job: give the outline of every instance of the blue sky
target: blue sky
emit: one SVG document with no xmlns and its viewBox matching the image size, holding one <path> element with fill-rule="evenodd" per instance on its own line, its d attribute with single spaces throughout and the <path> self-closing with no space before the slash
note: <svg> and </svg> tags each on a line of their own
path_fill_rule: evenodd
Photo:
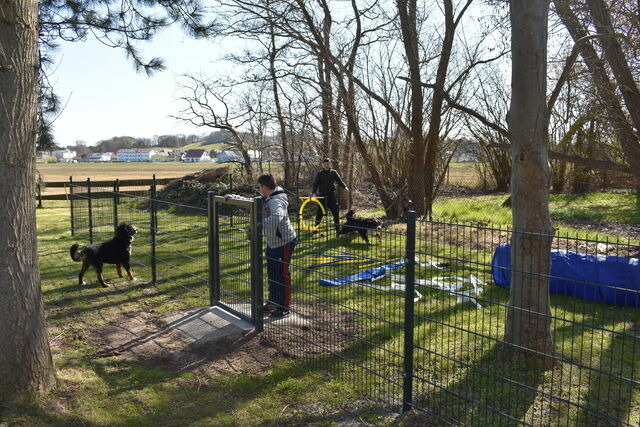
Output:
<svg viewBox="0 0 640 427">
<path fill-rule="evenodd" d="M 178 28 L 170 28 L 161 33 L 151 42 L 139 44 L 145 57 L 160 56 L 165 60 L 166 69 L 150 77 L 136 72 L 131 62 L 125 56 L 122 50 L 106 47 L 94 39 L 84 42 L 62 43 L 56 54 L 57 62 L 51 81 L 66 107 L 54 124 L 54 137 L 60 146 L 72 145 L 77 140 L 83 140 L 93 146 L 97 141 L 115 136 L 151 137 L 155 135 L 170 134 L 209 133 L 208 129 L 199 129 L 177 121 L 168 115 L 177 113 L 179 107 L 175 100 L 176 76 L 189 72 L 202 72 L 224 74 L 229 66 L 217 60 L 224 52 L 221 44 L 203 40 L 195 40 L 187 36 Z"/>
</svg>

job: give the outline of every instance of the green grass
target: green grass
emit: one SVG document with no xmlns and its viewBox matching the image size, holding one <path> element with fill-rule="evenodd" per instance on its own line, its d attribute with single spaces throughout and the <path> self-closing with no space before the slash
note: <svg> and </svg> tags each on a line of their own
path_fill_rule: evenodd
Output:
<svg viewBox="0 0 640 427">
<path fill-rule="evenodd" d="M 153 425 L 157 424 L 236 425 L 334 425 L 347 419 L 381 425 L 390 424 L 389 409 L 362 402 L 361 393 L 377 388 L 383 400 L 401 397 L 403 336 L 402 293 L 350 285 L 337 288 L 317 286 L 320 273 L 335 277 L 354 273 L 351 266 L 309 268 L 321 252 L 338 251 L 393 261 L 404 255 L 404 240 L 386 235 L 382 243 L 369 246 L 354 240 L 313 238 L 305 231 L 294 258 L 295 301 L 325 306 L 337 313 L 353 313 L 343 324 L 330 325 L 330 330 L 309 330 L 303 333 L 330 346 L 335 342 L 326 340 L 326 334 L 339 336 L 341 329 L 366 340 L 347 340 L 333 349 L 347 359 L 398 382 L 398 386 L 345 360 L 321 353 L 302 361 L 281 358 L 263 371 L 251 373 L 227 373 L 203 377 L 200 373 L 114 357 L 96 357 L 97 346 L 85 338 L 96 328 L 123 320 L 125 314 L 144 312 L 161 313 L 207 305 L 206 218 L 164 210 L 158 214 L 159 229 L 171 231 L 171 235 L 158 235 L 158 286 L 130 284 L 108 269 L 104 275 L 116 285 L 109 289 L 75 286 L 78 265 L 68 261 L 68 246 L 83 236 L 70 237 L 68 208 L 62 203 L 38 212 L 39 244 L 42 284 L 59 381 L 58 389 L 37 403 L 0 412 L 3 423 L 25 425 Z M 455 296 L 424 286 L 417 287 L 424 296 L 416 305 L 416 400 L 419 405 L 469 425 L 490 425 L 506 421 L 484 408 L 485 404 L 532 424 L 597 424 L 603 422 L 578 407 L 544 397 L 544 392 L 634 422 L 640 417 L 640 393 L 626 382 L 597 372 L 601 370 L 640 381 L 635 332 L 640 320 L 639 310 L 606 306 L 563 296 L 552 296 L 554 341 L 559 356 L 564 360 L 548 372 L 507 360 L 498 341 L 503 335 L 509 291 L 488 285 L 481 308 L 458 302 Z M 418 243 L 421 259 L 440 257 L 459 260 L 445 273 L 420 267 L 416 275 L 424 280 L 441 274 L 477 277 L 491 283 L 489 264 L 495 242 L 475 230 L 454 231 L 444 226 L 423 225 L 417 231 L 427 239 Z M 221 270 L 232 276 L 223 276 L 223 287 L 234 288 L 240 298 L 248 297 L 248 287 L 234 277 L 247 277 L 247 244 L 240 241 L 246 234 L 242 222 L 220 222 L 226 238 L 221 239 Z M 135 271 L 143 283 L 150 278 L 148 215 L 143 206 L 123 201 L 118 213 L 135 221 L 141 230 L 134 244 Z M 459 220 L 488 221 L 482 214 L 511 215 L 494 209 L 504 196 L 489 196 L 475 204 L 457 199 Z M 96 239 L 101 240 L 110 234 L 111 214 L 109 200 L 96 201 L 93 222 L 102 225 Z M 402 421 L 408 425 L 420 425 L 426 421 L 418 416 Z M 580 204 L 560 199 L 552 202 L 574 207 Z M 402 232 L 402 226 L 392 226 L 387 231 Z M 390 279 L 382 279 L 377 285 L 391 285 Z"/>
<path fill-rule="evenodd" d="M 550 194 L 550 212 L 552 220 L 559 222 L 571 220 L 618 222 L 626 224 L 635 224 L 640 223 L 640 212 L 636 206 L 636 198 L 635 194 L 613 193 L 587 193 L 583 194 Z M 434 205 L 434 216 L 455 220 L 475 222 L 486 222 L 497 225 L 511 225 L 511 209 L 501 206 L 508 196 L 503 194 L 472 197 L 442 197 L 437 199 Z"/>
<path fill-rule="evenodd" d="M 226 143 L 206 144 L 202 142 L 196 142 L 179 148 L 179 150 L 184 151 L 191 149 L 204 149 L 209 151 L 212 150 L 222 150 L 227 149 L 232 146 Z"/>
<path fill-rule="evenodd" d="M 95 285 L 94 273 L 88 273 L 87 278 L 93 285 L 81 288 L 76 285 L 78 265 L 69 261 L 68 246 L 83 237 L 71 237 L 69 231 L 69 209 L 61 202 L 56 202 L 54 207 L 38 210 L 39 248 L 43 291 L 59 384 L 54 391 L 35 403 L 0 409 L 0 421 L 9 425 L 156 425 L 160 424 L 189 425 L 305 425 L 316 422 L 320 425 L 332 425 L 339 420 L 359 417 L 374 423 L 385 424 L 386 415 L 369 405 L 354 412 L 349 406 L 355 395 L 345 384 L 331 379 L 290 359 L 275 360 L 268 369 L 254 374 L 229 373 L 208 377 L 189 371 L 177 371 L 165 366 L 155 366 L 118 357 L 100 358 L 94 354 L 99 349 L 86 338 L 94 329 L 123 319 L 123 313 L 152 312 L 167 312 L 203 304 L 200 297 L 168 282 L 158 286 L 137 285 L 115 278 L 115 272 L 105 268 L 105 276 L 114 286 L 105 290 Z M 143 234 L 134 243 L 134 256 L 145 263 L 143 243 L 148 237 Z M 144 281 L 149 279 L 149 269 L 134 265 L 134 272 Z M 160 272 L 161 280 L 181 278 L 174 267 L 172 273 Z M 176 249 L 184 254 L 197 255 L 189 245 L 177 245 Z M 195 272 L 199 271 L 187 262 L 180 266 L 184 271 Z M 198 220 L 172 217 L 183 221 L 183 229 L 191 228 L 187 225 Z M 181 258 L 175 254 L 167 261 L 178 262 Z M 165 227 L 178 224 L 165 218 Z M 193 285 L 183 279 L 182 284 Z"/>
</svg>

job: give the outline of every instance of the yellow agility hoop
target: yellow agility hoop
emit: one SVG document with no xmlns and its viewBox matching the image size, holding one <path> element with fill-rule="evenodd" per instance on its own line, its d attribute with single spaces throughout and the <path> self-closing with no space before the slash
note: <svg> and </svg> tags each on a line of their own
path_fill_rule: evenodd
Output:
<svg viewBox="0 0 640 427">
<path fill-rule="evenodd" d="M 304 209 L 309 202 L 314 203 L 319 206 L 323 215 L 326 215 L 326 211 L 324 206 L 320 199 L 323 199 L 323 197 L 311 196 L 300 196 L 299 199 L 304 200 L 300 206 L 298 214 L 299 216 L 299 222 L 301 225 L 305 223 L 303 216 Z M 312 225 L 314 226 L 309 225 L 305 225 L 303 229 L 307 231 L 316 231 L 320 230 L 321 223 L 317 224 Z"/>
</svg>

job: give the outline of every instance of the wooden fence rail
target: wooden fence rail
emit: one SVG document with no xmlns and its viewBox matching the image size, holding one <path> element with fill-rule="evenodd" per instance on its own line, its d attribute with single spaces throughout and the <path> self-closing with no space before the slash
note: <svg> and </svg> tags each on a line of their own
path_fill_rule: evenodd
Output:
<svg viewBox="0 0 640 427">
<path fill-rule="evenodd" d="M 42 183 L 37 181 L 37 192 L 38 208 L 42 208 L 42 200 L 68 200 L 70 195 L 65 192 L 64 194 L 42 194 L 44 189 L 53 188 L 68 188 L 71 182 L 77 187 L 81 187 L 86 185 L 86 181 L 58 181 Z M 148 179 L 123 179 L 118 181 L 121 189 L 124 187 L 147 186 L 151 186 L 154 182 L 153 178 Z M 100 187 L 113 186 L 115 180 L 104 180 L 100 181 L 91 181 L 91 187 Z M 156 185 L 165 185 L 172 181 L 180 178 L 176 177 L 174 178 L 160 178 L 155 180 Z M 97 192 L 92 194 L 92 198 L 103 198 L 112 197 L 111 192 Z M 148 195 L 148 190 L 131 190 L 125 192 L 132 195 Z"/>
</svg>

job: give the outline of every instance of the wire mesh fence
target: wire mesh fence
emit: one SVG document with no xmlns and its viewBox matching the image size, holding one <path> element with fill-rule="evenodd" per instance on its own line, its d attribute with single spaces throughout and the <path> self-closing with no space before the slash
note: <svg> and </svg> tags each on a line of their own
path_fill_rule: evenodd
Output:
<svg viewBox="0 0 640 427">
<path fill-rule="evenodd" d="M 355 390 L 374 396 L 390 404 L 401 404 L 403 381 L 402 365 L 403 353 L 403 289 L 365 279 L 370 276 L 365 272 L 358 278 L 358 273 L 374 269 L 403 267 L 404 247 L 403 235 L 393 230 L 372 230 L 356 226 L 342 237 L 337 237 L 332 222 L 317 229 L 314 223 L 298 224 L 299 239 L 290 264 L 291 286 L 291 316 L 282 320 L 266 321 L 265 336 L 286 353 L 306 360 L 310 365 L 325 370 L 355 386 Z M 358 231 L 366 232 L 375 245 L 367 244 L 359 235 Z M 373 236 L 379 233 L 381 238 Z"/>
<path fill-rule="evenodd" d="M 442 222 L 419 222 L 418 256 L 430 260 L 418 269 L 416 285 L 424 291 L 424 303 L 417 303 L 415 313 L 416 331 L 415 360 L 416 396 L 414 407 L 434 413 L 449 422 L 490 425 L 515 424 L 538 425 L 609 423 L 636 425 L 640 420 L 638 401 L 640 388 L 634 360 L 639 338 L 637 333 L 639 285 L 637 253 L 639 242 L 603 242 L 566 236 L 518 235 L 506 228 L 481 227 Z M 536 253 L 535 246 L 510 248 L 510 243 L 526 238 L 548 241 L 551 251 L 550 273 L 535 272 L 549 257 L 548 249 Z M 520 290 L 509 289 L 512 282 Z"/>
<path fill-rule="evenodd" d="M 132 268 L 137 279 L 144 283 L 153 283 L 161 290 L 181 299 L 185 306 L 205 306 L 209 304 L 208 274 L 208 225 L 206 208 L 194 207 L 170 202 L 157 197 L 155 185 L 130 187 L 120 190 L 117 180 L 112 185 L 102 187 L 93 185 L 88 181 L 82 184 L 74 184 L 71 188 L 72 232 L 75 236 L 97 243 L 111 239 L 118 224 L 125 223 L 133 225 L 138 231 L 132 244 Z"/>
<path fill-rule="evenodd" d="M 262 238 L 256 225 L 260 206 L 253 199 L 237 200 L 225 200 L 221 197 L 215 197 L 211 191 L 209 198 L 210 255 L 211 303 L 219 305 L 239 316 L 252 322 L 257 329 L 261 329 L 262 319 L 261 305 L 262 301 L 262 281 L 261 260 L 258 247 L 255 243 Z"/>
<path fill-rule="evenodd" d="M 370 218 L 354 218 L 336 230 L 331 220 L 289 214 L 289 219 L 298 235 L 290 263 L 269 251 L 270 234 L 263 239 L 258 232 L 260 220 L 250 204 L 221 204 L 215 210 L 189 207 L 157 198 L 152 186 L 148 197 L 78 184 L 71 201 L 75 234 L 93 234 L 96 241 L 109 237 L 118 222 L 132 222 L 140 231 L 133 247 L 143 275 L 199 307 L 218 301 L 255 321 L 263 295 L 256 295 L 257 276 L 268 290 L 274 283 L 288 289 L 290 316 L 265 318 L 263 338 L 283 352 L 327 373 L 332 379 L 349 385 L 348 393 L 372 398 L 384 405 L 412 409 L 417 423 L 491 425 L 639 424 L 640 420 L 640 376 L 637 364 L 640 295 L 639 242 L 631 239 L 607 240 L 557 234 L 553 236 L 517 234 L 507 227 L 418 220 L 409 216 L 407 221 L 383 222 Z M 96 194 L 111 192 L 111 198 L 98 198 Z"/>
</svg>

